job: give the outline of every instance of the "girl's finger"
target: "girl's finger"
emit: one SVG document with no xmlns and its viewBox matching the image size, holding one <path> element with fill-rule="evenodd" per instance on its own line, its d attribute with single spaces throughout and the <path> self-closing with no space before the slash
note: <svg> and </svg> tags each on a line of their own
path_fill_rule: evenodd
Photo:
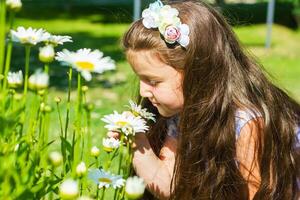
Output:
<svg viewBox="0 0 300 200">
<path fill-rule="evenodd" d="M 118 132 L 110 131 L 108 133 L 107 131 L 107 136 L 110 137 L 112 137 L 116 139 L 119 139 L 120 136 Z"/>
</svg>

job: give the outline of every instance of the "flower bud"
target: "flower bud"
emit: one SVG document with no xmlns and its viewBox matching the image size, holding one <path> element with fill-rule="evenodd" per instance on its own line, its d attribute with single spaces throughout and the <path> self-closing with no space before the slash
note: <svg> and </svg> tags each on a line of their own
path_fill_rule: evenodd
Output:
<svg viewBox="0 0 300 200">
<path fill-rule="evenodd" d="M 89 88 L 87 88 L 89 87 L 85 85 L 83 86 L 82 86 L 81 90 L 82 88 L 82 92 L 87 92 Z"/>
<path fill-rule="evenodd" d="M 21 70 L 17 71 L 19 72 L 8 72 L 7 80 L 9 87 L 14 88 L 16 88 L 22 85 L 23 83 L 23 75 Z"/>
<path fill-rule="evenodd" d="M 82 196 L 77 199 L 78 200 L 93 200 L 93 199 L 87 196 Z"/>
<path fill-rule="evenodd" d="M 84 106 L 84 108 L 88 111 L 92 111 L 94 108 L 95 107 L 93 103 L 86 103 Z"/>
<path fill-rule="evenodd" d="M 20 10 L 22 6 L 22 4 L 21 0 L 6 0 L 6 4 L 9 11 L 10 10 L 16 12 Z"/>
<path fill-rule="evenodd" d="M 62 153 L 60 153 L 56 151 L 52 152 L 49 154 L 49 160 L 54 167 L 56 167 L 60 165 L 61 165 L 63 158 L 61 154 Z"/>
<path fill-rule="evenodd" d="M 78 177 L 81 177 L 85 175 L 87 171 L 87 170 L 86 166 L 84 162 L 81 162 L 81 163 L 77 165 L 76 169 L 76 173 Z"/>
<path fill-rule="evenodd" d="M 47 88 L 49 84 L 49 75 L 45 73 L 38 70 L 34 74 L 30 76 L 28 80 L 29 84 L 29 88 L 36 90 L 39 90 Z"/>
<path fill-rule="evenodd" d="M 43 97 L 45 94 L 45 90 L 43 89 L 39 90 L 37 91 L 39 92 L 37 92 L 39 96 Z"/>
<path fill-rule="evenodd" d="M 68 200 L 74 199 L 78 196 L 79 192 L 78 184 L 77 181 L 75 181 L 71 179 L 67 179 L 60 185 L 59 190 L 59 194 L 61 198 L 61 199 Z"/>
<path fill-rule="evenodd" d="M 91 153 L 90 151 L 91 156 L 96 157 L 98 157 L 100 155 L 100 151 L 99 148 L 98 148 L 95 146 L 94 145 L 91 149 Z"/>
<path fill-rule="evenodd" d="M 49 113 L 49 112 L 53 111 L 52 110 L 51 106 L 47 105 L 44 107 L 44 111 Z"/>
<path fill-rule="evenodd" d="M 61 102 L 61 98 L 56 96 L 54 99 L 54 100 L 56 103 L 60 103 Z"/>
<path fill-rule="evenodd" d="M 136 176 L 132 177 L 130 177 L 127 179 L 125 189 L 126 195 L 128 198 L 129 199 L 137 199 L 141 198 L 144 192 L 145 188 L 145 184 L 142 179 Z"/>
<path fill-rule="evenodd" d="M 48 45 L 46 46 L 45 46 L 41 48 L 39 48 L 39 58 L 41 62 L 45 63 L 49 63 L 53 61 L 54 59 L 55 53 L 54 49 L 52 45 Z"/>
<path fill-rule="evenodd" d="M 16 95 L 15 93 L 13 97 L 16 101 L 20 101 L 23 97 L 23 95 L 19 93 L 16 93 Z"/>
</svg>

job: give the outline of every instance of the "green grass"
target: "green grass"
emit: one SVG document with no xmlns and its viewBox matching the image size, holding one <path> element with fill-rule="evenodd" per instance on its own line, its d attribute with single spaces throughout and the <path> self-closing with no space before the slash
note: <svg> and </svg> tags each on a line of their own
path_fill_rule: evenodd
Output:
<svg viewBox="0 0 300 200">
<path fill-rule="evenodd" d="M 300 101 L 300 42 L 299 44 L 300 36 L 300 31 L 293 31 L 284 27 L 276 25 L 273 27 L 272 38 L 272 45 L 270 49 L 265 49 L 266 27 L 265 25 L 255 25 L 257 26 L 252 26 L 236 28 L 235 30 L 240 40 L 245 47 L 250 50 L 250 52 L 256 56 L 258 60 L 262 63 L 265 69 L 270 73 L 275 84 L 284 89 L 293 97 L 299 101 Z"/>
</svg>

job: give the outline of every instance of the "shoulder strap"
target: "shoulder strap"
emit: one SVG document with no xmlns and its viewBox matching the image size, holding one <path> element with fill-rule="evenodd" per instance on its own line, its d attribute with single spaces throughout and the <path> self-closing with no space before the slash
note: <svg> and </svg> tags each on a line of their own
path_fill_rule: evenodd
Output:
<svg viewBox="0 0 300 200">
<path fill-rule="evenodd" d="M 248 110 L 237 110 L 235 114 L 235 123 L 236 137 L 239 137 L 241 129 L 250 121 L 258 117 L 259 117 L 263 116 L 261 114 L 257 112 L 253 112 L 253 111 L 246 109 Z"/>
</svg>

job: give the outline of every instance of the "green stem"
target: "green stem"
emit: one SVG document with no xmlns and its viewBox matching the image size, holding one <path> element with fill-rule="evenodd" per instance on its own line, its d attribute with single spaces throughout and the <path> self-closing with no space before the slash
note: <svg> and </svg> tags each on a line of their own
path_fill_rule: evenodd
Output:
<svg viewBox="0 0 300 200">
<path fill-rule="evenodd" d="M 7 78 L 10 67 L 11 56 L 12 50 L 13 45 L 11 39 L 8 43 L 6 57 L 5 67 L 4 71 L 4 75 L 6 80 L 3 81 L 3 89 L 5 93 L 7 86 Z"/>
<path fill-rule="evenodd" d="M 101 200 L 104 200 L 105 194 L 105 187 L 103 187 L 102 196 L 101 195 Z"/>
<path fill-rule="evenodd" d="M 70 104 L 71 89 L 72 85 L 72 68 L 70 67 L 68 75 L 68 91 L 67 106 L 66 117 L 65 132 L 64 131 L 65 135 L 65 139 L 67 139 L 67 132 L 69 120 Z"/>
<path fill-rule="evenodd" d="M 24 88 L 24 98 L 26 98 L 28 87 L 28 82 L 29 70 L 29 66 L 30 52 L 31 46 L 27 45 L 25 47 L 25 73 Z"/>
<path fill-rule="evenodd" d="M 11 34 L 9 37 L 9 41 L 8 43 L 6 55 L 5 62 L 4 74 L 5 78 L 7 78 L 8 72 L 10 68 L 11 61 L 12 47 L 13 46 L 12 41 Z M 9 14 L 9 30 L 12 29 L 14 17 L 15 13 L 12 11 L 10 11 Z M 3 85 L 3 89 L 6 90 L 7 85 L 7 81 L 4 80 Z M 1 70 L 0 74 L 2 72 Z"/>
<path fill-rule="evenodd" d="M 78 137 L 76 143 L 77 141 L 78 147 L 76 149 L 77 152 L 79 149 L 81 149 L 81 152 L 79 152 L 78 153 L 80 153 L 80 157 L 81 161 L 83 159 L 84 147 L 84 139 L 81 135 L 82 131 L 81 130 L 81 117 L 82 99 L 81 81 L 81 75 L 82 74 L 78 73 L 77 78 L 77 107 L 76 114 L 77 120 L 76 118 L 77 134 Z M 82 145 L 81 148 L 79 147 L 80 143 Z M 77 153 L 75 154 L 77 155 Z"/>
<path fill-rule="evenodd" d="M 120 145 L 119 150 L 120 154 L 118 168 L 118 174 L 120 174 L 121 170 L 121 166 L 123 159 L 123 145 Z"/>
<path fill-rule="evenodd" d="M 117 194 L 119 190 L 119 188 L 118 188 L 114 190 L 114 198 L 112 199 L 116 200 Z"/>
<path fill-rule="evenodd" d="M 44 65 L 44 72 L 48 74 L 49 74 L 49 65 L 50 64 L 46 63 Z"/>
<path fill-rule="evenodd" d="M 72 67 L 69 68 L 68 79 L 68 92 L 67 103 L 66 118 L 64 134 L 64 138 L 66 142 L 67 141 L 68 135 L 68 126 L 69 122 L 70 106 L 71 89 L 72 85 Z M 64 172 L 66 169 L 66 164 L 67 154 L 65 146 L 63 149 L 64 149 L 63 155 L 66 155 L 63 157 L 63 161 L 65 165 L 64 166 Z M 71 167 L 71 163 L 69 163 L 70 165 Z"/>
<path fill-rule="evenodd" d="M 3 72 L 4 65 L 5 49 L 5 44 L 6 26 L 6 1 L 4 0 L 0 0 L 0 74 L 4 73 Z M 1 84 L 1 80 L 0 82 Z"/>
<path fill-rule="evenodd" d="M 83 188 L 82 178 L 79 179 L 80 185 L 80 196 L 82 196 Z"/>
<path fill-rule="evenodd" d="M 61 137 L 62 138 L 64 138 L 63 125 L 62 121 L 61 114 L 59 106 L 59 104 L 57 101 L 56 107 L 57 105 L 57 109 L 59 120 L 60 125 Z M 65 166 L 66 156 L 65 148 L 64 145 L 64 141 L 61 139 L 61 151 L 63 155 L 63 166 Z"/>
<path fill-rule="evenodd" d="M 97 169 L 99 167 L 98 162 L 98 157 L 95 157 L 95 161 L 96 167 Z"/>
<path fill-rule="evenodd" d="M 54 180 L 54 176 L 55 170 L 54 166 L 52 166 L 51 174 L 50 179 L 50 181 L 53 181 Z M 49 200 L 53 200 L 53 193 L 55 192 L 51 191 L 49 195 Z"/>
<path fill-rule="evenodd" d="M 87 111 L 87 149 L 90 149 L 91 147 L 91 133 L 90 129 L 91 125 L 91 115 L 90 111 Z"/>
<path fill-rule="evenodd" d="M 98 200 L 99 196 L 99 189 L 97 184 L 96 191 L 96 200 Z"/>
<path fill-rule="evenodd" d="M 77 128 L 80 129 L 81 123 L 81 109 L 82 99 L 81 84 L 81 77 L 80 73 L 78 73 L 77 80 L 77 109 L 76 113 L 77 119 Z"/>
<path fill-rule="evenodd" d="M 133 156 L 132 158 L 132 150 L 131 145 L 128 141 L 127 145 L 128 155 L 128 161 L 127 165 L 128 169 L 127 167 L 126 177 L 129 177 L 131 172 L 131 168 L 132 160 Z"/>
</svg>

